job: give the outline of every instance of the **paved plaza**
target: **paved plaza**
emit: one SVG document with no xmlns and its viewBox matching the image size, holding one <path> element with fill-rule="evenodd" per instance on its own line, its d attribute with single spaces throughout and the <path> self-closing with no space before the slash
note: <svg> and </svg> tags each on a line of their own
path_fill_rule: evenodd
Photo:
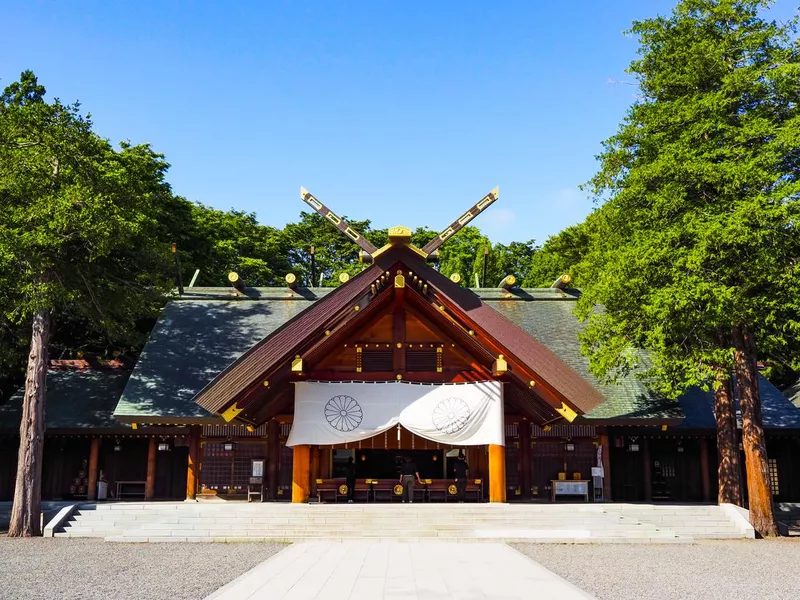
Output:
<svg viewBox="0 0 800 600">
<path fill-rule="evenodd" d="M 586 599 L 590 596 L 545 568 L 506 545 L 497 543 L 472 544 L 429 542 L 387 542 L 351 541 L 342 543 L 328 542 L 306 542 L 293 545 L 210 596 L 208 600 L 503 600 L 526 600 L 532 598 Z"/>
</svg>

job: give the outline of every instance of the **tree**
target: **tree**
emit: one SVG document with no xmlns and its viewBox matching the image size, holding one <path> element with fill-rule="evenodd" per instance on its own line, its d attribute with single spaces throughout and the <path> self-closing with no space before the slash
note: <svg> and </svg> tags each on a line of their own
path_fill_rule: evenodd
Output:
<svg viewBox="0 0 800 600">
<path fill-rule="evenodd" d="M 4 317 L 14 324 L 27 323 L 31 333 L 25 381 L 15 494 L 9 530 L 10 536 L 31 536 L 40 534 L 40 494 L 48 351 L 55 318 L 60 314 L 80 318 L 113 337 L 135 329 L 135 320 L 153 312 L 161 303 L 168 286 L 163 276 L 168 264 L 167 244 L 158 244 L 158 214 L 172 194 L 163 179 L 168 165 L 147 146 L 122 145 L 118 151 L 92 131 L 91 121 L 79 113 L 79 104 L 65 105 L 58 100 L 45 102 L 45 89 L 28 70 L 0 96 L 0 275 L 2 279 Z"/>
<path fill-rule="evenodd" d="M 177 243 L 185 282 L 192 275 L 195 269 L 201 269 L 197 285 L 210 286 L 228 286 L 228 272 L 236 271 L 250 287 L 269 286 L 283 283 L 283 278 L 291 269 L 289 250 L 286 238 L 279 229 L 258 223 L 255 214 L 234 210 L 222 211 L 196 203 L 190 203 L 182 198 L 175 198 L 166 214 L 167 221 L 164 225 L 171 239 Z"/>
<path fill-rule="evenodd" d="M 589 249 L 591 242 L 591 234 L 592 214 L 582 223 L 568 227 L 556 235 L 549 237 L 542 247 L 532 257 L 523 284 L 530 287 L 541 287 L 550 286 L 556 279 L 565 274 L 572 275 L 575 287 L 580 287 L 580 281 L 577 272 L 577 267 Z"/>
<path fill-rule="evenodd" d="M 681 0 L 670 16 L 635 22 L 630 32 L 640 39 L 640 57 L 629 66 L 638 79 L 641 97 L 629 110 L 617 134 L 604 143 L 600 170 L 590 184 L 599 200 L 609 199 L 596 215 L 598 231 L 580 268 L 585 270 L 578 310 L 589 322 L 583 340 L 594 372 L 609 378 L 642 364 L 641 355 L 630 348 L 644 348 L 653 363 L 646 373 L 661 390 L 674 397 L 693 385 L 716 389 L 721 494 L 735 494 L 734 488 L 725 486 L 736 449 L 730 431 L 735 429 L 729 395 L 730 372 L 734 369 L 741 408 L 751 523 L 763 535 L 776 535 L 755 364 L 756 354 L 797 356 L 797 333 L 800 329 L 799 257 L 800 253 L 800 53 L 792 37 L 795 25 L 764 21 L 759 12 L 771 5 L 767 0 Z"/>
</svg>

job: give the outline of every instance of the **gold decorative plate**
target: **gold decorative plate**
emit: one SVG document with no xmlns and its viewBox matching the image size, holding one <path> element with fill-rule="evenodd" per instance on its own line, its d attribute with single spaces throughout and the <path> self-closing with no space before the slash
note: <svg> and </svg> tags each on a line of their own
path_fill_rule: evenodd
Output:
<svg viewBox="0 0 800 600">
<path fill-rule="evenodd" d="M 394 494 L 400 496 L 398 495 L 402 495 L 403 491 L 403 489 L 402 485 L 398 484 L 396 484 L 393 489 Z"/>
<path fill-rule="evenodd" d="M 451 495 L 456 495 L 457 493 L 457 489 L 455 485 L 451 484 L 448 488 L 448 493 Z"/>
<path fill-rule="evenodd" d="M 348 486 L 344 484 L 343 484 L 339 486 L 338 490 L 340 495 L 346 495 L 348 491 Z"/>
</svg>

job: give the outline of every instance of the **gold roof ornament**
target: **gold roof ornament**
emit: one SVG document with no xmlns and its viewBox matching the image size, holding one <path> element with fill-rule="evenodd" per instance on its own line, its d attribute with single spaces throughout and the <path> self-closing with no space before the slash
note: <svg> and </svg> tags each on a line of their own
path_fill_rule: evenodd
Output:
<svg viewBox="0 0 800 600">
<path fill-rule="evenodd" d="M 390 227 L 388 230 L 388 236 L 390 241 L 395 240 L 410 240 L 412 233 L 411 229 L 407 227 L 397 225 L 399 226 Z"/>
</svg>

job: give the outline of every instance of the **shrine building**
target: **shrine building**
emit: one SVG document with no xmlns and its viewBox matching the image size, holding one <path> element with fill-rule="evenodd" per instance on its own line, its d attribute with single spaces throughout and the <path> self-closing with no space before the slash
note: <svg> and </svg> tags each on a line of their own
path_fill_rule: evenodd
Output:
<svg viewBox="0 0 800 600">
<path fill-rule="evenodd" d="M 355 502 L 399 502 L 398 467 L 407 456 L 414 460 L 424 484 L 416 488 L 417 501 L 454 501 L 453 464 L 462 451 L 469 465 L 467 501 L 717 501 L 716 435 L 712 395 L 695 388 L 676 401 L 660 397 L 632 373 L 613 384 L 600 383 L 590 372 L 578 338 L 582 326 L 572 312 L 581 291 L 571 288 L 565 275 L 548 288 L 522 289 L 510 273 L 493 288 L 471 289 L 458 276 L 444 277 L 433 263 L 439 246 L 498 198 L 494 190 L 422 249 L 411 244 L 409 228 L 391 227 L 387 246 L 376 248 L 303 189 L 303 199 L 360 247 L 366 265 L 356 277 L 341 277 L 338 287 L 305 287 L 290 273 L 284 287 L 252 288 L 233 272 L 227 288 L 182 287 L 166 304 L 136 364 L 53 361 L 48 379 L 42 494 L 45 499 L 97 499 L 97 481 L 107 482 L 107 499 L 226 499 L 342 502 L 349 496 L 344 473 L 351 458 L 356 469 Z M 760 383 L 773 493 L 776 501 L 800 501 L 800 409 L 762 377 Z M 12 499 L 22 391 L 0 406 L 0 500 Z"/>
</svg>

